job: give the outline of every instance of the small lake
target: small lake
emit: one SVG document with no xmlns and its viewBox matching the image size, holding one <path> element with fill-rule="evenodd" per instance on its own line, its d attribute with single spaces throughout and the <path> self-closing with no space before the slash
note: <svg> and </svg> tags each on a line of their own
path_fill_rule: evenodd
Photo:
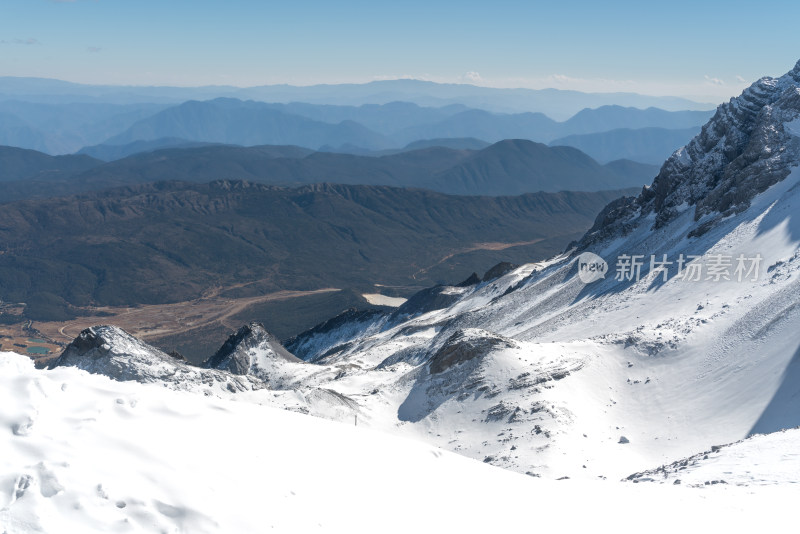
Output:
<svg viewBox="0 0 800 534">
<path fill-rule="evenodd" d="M 50 350 L 44 347 L 29 347 L 26 349 L 27 353 L 45 355 L 50 353 Z"/>
</svg>

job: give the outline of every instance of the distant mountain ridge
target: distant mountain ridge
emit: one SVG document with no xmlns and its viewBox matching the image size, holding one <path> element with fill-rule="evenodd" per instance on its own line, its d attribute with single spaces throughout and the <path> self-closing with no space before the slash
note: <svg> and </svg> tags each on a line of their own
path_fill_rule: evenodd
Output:
<svg viewBox="0 0 800 534">
<path fill-rule="evenodd" d="M 188 143 L 217 143 L 249 146 L 266 144 L 303 146 L 309 149 L 368 155 L 372 152 L 396 151 L 423 139 L 472 138 L 491 143 L 506 139 L 517 138 L 546 143 L 560 137 L 625 128 L 657 127 L 670 129 L 699 126 L 709 117 L 708 111 L 671 111 L 650 107 L 630 107 L 638 102 L 636 98 L 614 102 L 604 102 L 596 107 L 591 99 L 568 116 L 561 117 L 549 106 L 529 110 L 499 109 L 479 100 L 470 105 L 458 102 L 413 102 L 415 93 L 398 91 L 395 98 L 376 103 L 357 99 L 337 104 L 270 99 L 257 91 L 251 95 L 246 92 L 215 94 L 216 88 L 194 91 L 194 97 L 176 101 L 164 96 L 183 94 L 180 90 L 161 88 L 136 97 L 133 103 L 109 103 L 100 98 L 108 88 L 84 88 L 94 97 L 83 99 L 73 96 L 39 93 L 30 86 L 49 85 L 42 80 L 0 79 L 0 90 L 5 80 L 10 94 L 0 96 L 0 144 L 34 149 L 50 154 L 85 153 L 101 155 L 103 159 L 116 159 L 136 152 L 96 146 L 100 145 L 121 146 L 145 143 L 144 150 L 153 149 L 146 144 L 163 139 L 183 139 Z M 419 87 L 440 90 L 440 86 L 422 83 Z M 399 83 L 389 85 L 406 88 L 419 84 Z M 62 89 L 71 84 L 54 84 Z"/>
<path fill-rule="evenodd" d="M 166 149 L 142 153 L 105 164 L 92 160 L 95 164 L 83 172 L 64 171 L 46 176 L 35 175 L 0 185 L 0 202 L 35 197 L 66 195 L 121 186 L 167 180 L 181 180 L 189 182 L 208 182 L 221 179 L 243 180 L 278 185 L 295 185 L 324 182 L 358 185 L 383 185 L 429 189 L 451 194 L 482 195 L 516 195 L 524 192 L 593 191 L 640 187 L 649 181 L 658 171 L 658 167 L 636 163 L 601 165 L 576 149 L 565 147 L 552 147 L 524 140 L 508 140 L 477 150 L 460 150 L 435 146 L 377 157 L 320 152 L 294 146 L 264 146 L 248 147 L 221 145 Z"/>
<path fill-rule="evenodd" d="M 678 97 L 656 97 L 631 93 L 582 93 L 577 91 L 553 89 L 498 89 L 465 84 L 441 84 L 427 81 L 404 79 L 377 81 L 361 84 L 318 85 L 306 86 L 277 85 L 242 88 L 229 86 L 181 87 L 165 87 L 88 85 L 43 78 L 0 77 L 0 99 L 13 99 L 23 96 L 32 102 L 102 102 L 120 104 L 147 102 L 173 104 L 189 100 L 205 100 L 221 97 L 248 99 L 282 103 L 303 102 L 314 104 L 342 105 L 383 104 L 395 101 L 411 102 L 423 106 L 443 107 L 449 105 L 461 105 L 493 111 L 511 113 L 547 111 L 553 118 L 564 120 L 585 108 L 595 108 L 606 105 L 626 105 L 640 108 L 657 107 L 668 110 L 700 110 L 713 108 L 712 104 L 702 104 Z"/>
<path fill-rule="evenodd" d="M 51 156 L 34 150 L 5 146 L 0 146 L 0 182 L 9 182 L 23 180 L 46 180 L 51 176 L 55 175 L 66 178 L 100 165 L 102 162 L 86 155 Z"/>
<path fill-rule="evenodd" d="M 655 108 L 642 109 L 618 106 L 605 106 L 595 109 L 584 109 L 564 122 L 558 122 L 541 113 L 501 114 L 478 110 L 468 110 L 453 115 L 437 123 L 410 127 L 396 134 L 396 138 L 406 140 L 415 138 L 436 137 L 473 137 L 492 142 L 513 138 L 526 139 L 539 142 L 549 142 L 564 136 L 605 132 L 623 128 L 633 129 L 650 128 L 681 129 L 699 127 L 711 117 L 713 111 L 680 111 L 670 112 Z"/>
<path fill-rule="evenodd" d="M 684 129 L 648 128 L 633 129 L 622 128 L 604 132 L 566 136 L 549 142 L 549 146 L 571 146 L 580 150 L 602 163 L 620 159 L 627 159 L 643 163 L 659 165 L 665 160 L 676 150 L 685 145 L 696 135 L 701 131 L 700 127 L 693 127 Z"/>
<path fill-rule="evenodd" d="M 498 142 L 483 150 L 471 155 L 454 167 L 437 175 L 431 187 L 437 190 L 447 191 L 453 194 L 497 194 L 512 195 L 530 191 L 577 190 L 593 191 L 620 188 L 618 184 L 629 186 L 644 185 L 647 167 L 641 166 L 630 174 L 615 168 L 601 165 L 579 150 L 569 147 L 551 147 L 525 140 L 515 139 Z"/>
<path fill-rule="evenodd" d="M 390 148 L 392 143 L 381 135 L 353 121 L 345 120 L 334 125 L 279 111 L 266 104 L 232 99 L 220 98 L 208 102 L 190 101 L 165 110 L 138 122 L 122 133 L 107 140 L 107 144 L 115 145 L 172 137 L 195 141 L 244 145 L 297 145 L 315 149 L 325 144 L 346 143 L 370 149 Z"/>
<path fill-rule="evenodd" d="M 113 161 L 137 154 L 140 154 L 170 148 L 190 148 L 211 145 L 217 143 L 207 143 L 196 141 L 189 141 L 178 138 L 169 137 L 152 140 L 139 140 L 129 143 L 120 145 L 108 144 L 101 144 L 84 147 L 75 154 L 84 154 L 105 162 Z"/>
<path fill-rule="evenodd" d="M 0 97 L 0 144 L 33 149 L 53 155 L 73 153 L 84 146 L 100 143 L 126 129 L 136 122 L 153 114 L 167 107 L 159 104 L 139 103 L 127 105 L 117 105 L 101 103 L 79 103 L 67 102 L 58 104 L 50 102 L 40 103 L 25 101 L 25 96 L 21 96 L 17 99 L 3 101 Z"/>
<path fill-rule="evenodd" d="M 208 101 L 191 101 L 164 110 L 138 122 L 122 133 L 107 140 L 104 144 L 119 145 L 141 140 L 150 141 L 161 138 L 178 138 L 195 141 L 245 145 L 276 144 L 293 144 L 317 150 L 324 146 L 335 151 L 381 150 L 398 148 L 423 139 L 472 138 L 492 143 L 505 139 L 526 139 L 538 142 L 548 142 L 567 135 L 593 133 L 623 128 L 657 127 L 670 129 L 696 127 L 704 123 L 711 115 L 710 111 L 688 111 L 670 112 L 655 108 L 641 109 L 617 106 L 606 106 L 595 109 L 585 109 L 566 121 L 558 122 L 542 113 L 503 114 L 454 106 L 446 108 L 423 108 L 410 103 L 396 102 L 383 105 L 341 106 L 317 106 L 309 104 L 285 105 L 221 98 Z"/>
</svg>

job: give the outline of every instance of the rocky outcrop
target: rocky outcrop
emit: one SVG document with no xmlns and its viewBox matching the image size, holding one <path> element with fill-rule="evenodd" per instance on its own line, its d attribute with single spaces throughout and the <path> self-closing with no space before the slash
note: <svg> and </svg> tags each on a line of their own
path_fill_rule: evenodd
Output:
<svg viewBox="0 0 800 534">
<path fill-rule="evenodd" d="M 392 314 L 391 319 L 405 319 L 423 314 L 432 311 L 447 308 L 465 295 L 471 286 L 461 287 L 457 286 L 439 285 L 419 291 L 412 296 Z"/>
<path fill-rule="evenodd" d="M 484 275 L 481 281 L 485 282 L 489 281 L 494 280 L 501 277 L 515 269 L 520 266 L 509 262 L 500 262 L 488 270 Z"/>
<path fill-rule="evenodd" d="M 454 287 L 470 287 L 475 285 L 481 282 L 481 280 L 477 273 L 473 272 L 468 278 L 458 284 Z"/>
<path fill-rule="evenodd" d="M 351 339 L 369 330 L 378 329 L 385 321 L 390 312 L 375 309 L 361 310 L 351 308 L 336 316 L 286 341 L 284 345 L 290 352 L 305 361 L 316 361 L 324 357 Z"/>
<path fill-rule="evenodd" d="M 114 326 L 102 325 L 83 330 L 65 349 L 59 357 L 50 364 L 51 369 L 64 366 L 77 367 L 95 374 L 102 374 L 116 380 L 126 380 L 149 381 L 173 374 L 178 360 L 132 336 L 123 330 Z"/>
<path fill-rule="evenodd" d="M 706 218 L 695 230 L 694 236 L 707 231 L 716 220 L 748 208 L 753 197 L 788 176 L 791 167 L 800 163 L 800 138 L 786 126 L 800 116 L 800 61 L 793 70 L 779 78 L 761 78 L 739 96 L 720 106 L 713 117 L 690 143 L 675 152 L 663 165 L 652 186 L 646 187 L 638 197 L 620 199 L 608 205 L 597 218 L 595 224 L 579 243 L 579 250 L 612 236 L 624 235 L 648 217 L 655 214 L 653 228 L 660 228 L 674 219 L 684 207 L 695 207 L 695 221 Z"/>
<path fill-rule="evenodd" d="M 236 375 L 243 375 L 254 374 L 255 368 L 267 360 L 273 360 L 298 363 L 305 363 L 292 354 L 282 346 L 278 340 L 259 323 L 251 323 L 242 327 L 228 338 L 221 348 L 211 357 L 202 364 L 204 368 L 224 370 Z"/>
<path fill-rule="evenodd" d="M 237 377 L 230 374 L 212 370 L 201 369 L 187 364 L 145 343 L 116 326 L 102 325 L 83 330 L 65 349 L 59 357 L 50 364 L 49 369 L 66 366 L 79 368 L 94 374 L 100 374 L 119 381 L 135 381 L 143 383 L 161 383 L 173 389 L 219 389 L 234 392 L 265 388 L 264 382 L 251 377 Z"/>
<path fill-rule="evenodd" d="M 435 353 L 429 363 L 430 374 L 436 374 L 441 373 L 458 364 L 485 356 L 493 351 L 518 347 L 514 341 L 485 331 L 471 329 L 467 330 L 460 330 L 451 335 Z"/>
</svg>

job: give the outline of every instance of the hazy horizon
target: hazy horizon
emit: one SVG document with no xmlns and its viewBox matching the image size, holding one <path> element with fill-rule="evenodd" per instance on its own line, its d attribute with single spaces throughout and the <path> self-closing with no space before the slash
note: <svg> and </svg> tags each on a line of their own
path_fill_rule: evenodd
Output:
<svg viewBox="0 0 800 534">
<path fill-rule="evenodd" d="M 347 2 L 334 5 L 313 1 L 274 6 L 248 0 L 225 3 L 176 1 L 166 4 L 149 0 L 131 3 L 102 0 L 8 0 L 0 24 L 0 76 L 48 78 L 87 84 L 192 87 L 211 85 L 242 87 L 285 84 L 299 86 L 366 82 L 390 79 L 416 79 L 441 83 L 462 83 L 495 88 L 565 89 L 598 93 L 621 92 L 688 98 L 699 102 L 716 103 L 735 95 L 762 75 L 780 76 L 795 65 L 793 14 L 800 14 L 800 7 L 768 0 L 754 10 L 747 2 L 709 2 L 699 5 L 680 0 L 667 6 L 640 5 L 625 1 L 597 4 L 582 1 L 545 5 L 534 3 L 501 2 L 490 8 L 478 2 L 409 2 L 402 6 Z M 742 46 L 743 35 L 747 37 L 746 53 L 729 53 Z"/>
</svg>

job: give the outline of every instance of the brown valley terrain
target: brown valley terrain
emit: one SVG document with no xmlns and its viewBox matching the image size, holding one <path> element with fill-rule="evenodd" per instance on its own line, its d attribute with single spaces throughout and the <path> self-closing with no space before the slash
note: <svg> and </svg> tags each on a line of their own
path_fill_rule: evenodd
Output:
<svg viewBox="0 0 800 534">
<path fill-rule="evenodd" d="M 540 259 L 559 252 L 591 226 L 603 205 L 629 191 L 534 193 L 511 197 L 452 196 L 430 191 L 379 186 L 313 185 L 293 188 L 234 181 L 205 183 L 165 182 L 133 186 L 63 198 L 33 199 L 5 204 L 0 215 L 0 299 L 6 303 L 0 334 L 49 341 L 44 347 L 57 352 L 57 343 L 69 342 L 83 327 L 101 323 L 114 323 L 168 350 L 177 350 L 193 360 L 203 357 L 232 329 L 246 321 L 257 320 L 284 340 L 350 307 L 371 308 L 362 295 L 376 293 L 406 298 L 419 289 L 441 283 L 457 283 L 502 261 L 519 263 Z M 28 348 L 11 345 L 8 349 L 26 352 Z"/>
</svg>

